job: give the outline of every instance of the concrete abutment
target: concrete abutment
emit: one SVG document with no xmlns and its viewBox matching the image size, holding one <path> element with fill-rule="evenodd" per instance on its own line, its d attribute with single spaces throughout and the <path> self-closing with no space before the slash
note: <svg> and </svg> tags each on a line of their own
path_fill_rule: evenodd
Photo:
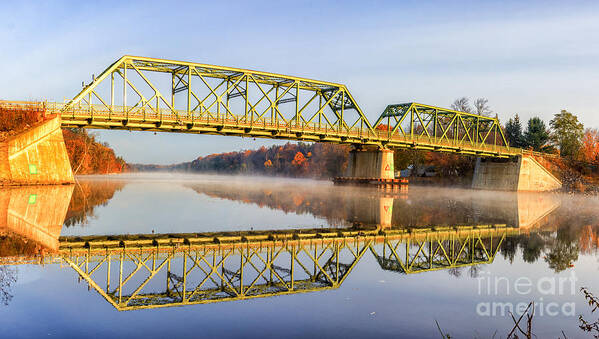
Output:
<svg viewBox="0 0 599 339">
<path fill-rule="evenodd" d="M 74 183 L 74 178 L 62 133 L 60 116 L 57 116 L 38 124 L 20 133 L 0 142 L 0 185 L 45 185 Z"/>
<path fill-rule="evenodd" d="M 477 158 L 472 184 L 472 188 L 476 189 L 491 190 L 516 191 L 551 191 L 560 189 L 562 185 L 561 181 L 557 178 L 548 170 L 531 156 L 518 156 L 518 157 L 506 159 Z"/>
</svg>

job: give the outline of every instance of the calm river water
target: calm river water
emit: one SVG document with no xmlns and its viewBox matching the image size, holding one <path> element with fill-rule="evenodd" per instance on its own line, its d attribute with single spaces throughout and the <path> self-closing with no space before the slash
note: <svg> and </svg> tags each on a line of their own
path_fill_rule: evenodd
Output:
<svg viewBox="0 0 599 339">
<path fill-rule="evenodd" d="M 365 337 L 440 338 L 438 326 L 453 337 L 504 338 L 513 326 L 510 311 L 517 315 L 531 302 L 535 301 L 534 332 L 539 338 L 557 337 L 564 331 L 568 338 L 590 337 L 578 328 L 578 314 L 595 321 L 580 290 L 581 286 L 599 294 L 598 255 L 599 199 L 555 194 L 514 193 L 410 187 L 407 192 L 386 192 L 365 188 L 338 187 L 323 181 L 243 177 L 155 174 L 135 174 L 115 176 L 83 177 L 73 186 L 3 189 L 0 193 L 0 337 L 249 337 L 272 338 Z"/>
</svg>

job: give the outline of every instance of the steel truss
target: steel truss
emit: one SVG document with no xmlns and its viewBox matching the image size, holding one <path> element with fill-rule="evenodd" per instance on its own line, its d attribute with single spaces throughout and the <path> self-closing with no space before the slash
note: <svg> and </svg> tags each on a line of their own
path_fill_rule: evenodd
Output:
<svg viewBox="0 0 599 339">
<path fill-rule="evenodd" d="M 264 234 L 185 234 L 126 236 L 113 237 L 61 238 L 61 251 L 54 260 L 70 266 L 92 287 L 118 310 L 128 310 L 197 304 L 335 289 L 342 284 L 366 252 L 370 250 L 383 268 L 412 273 L 492 262 L 501 242 L 507 235 L 516 234 L 517 230 L 500 225 L 496 226 L 465 227 L 437 230 L 423 230 L 411 232 L 403 230 L 310 230 L 299 233 L 293 231 Z M 404 260 L 398 248 L 404 245 L 408 250 Z M 419 245 L 415 255 L 410 250 L 414 244 Z M 379 256 L 382 247 L 383 255 Z"/>
<path fill-rule="evenodd" d="M 522 150 L 508 147 L 497 119 L 417 104 L 393 105 L 388 107 L 374 126 L 370 123 L 345 85 L 265 72 L 187 62 L 129 56 L 124 56 L 105 70 L 66 104 L 49 103 L 48 110 L 62 115 L 63 126 L 226 135 L 339 143 L 384 148 L 409 148 L 497 157 L 506 157 L 521 154 Z"/>
<path fill-rule="evenodd" d="M 507 233 L 485 233 L 466 232 L 464 233 L 453 233 L 438 235 L 432 234 L 405 240 L 390 240 L 385 242 L 381 249 L 370 247 L 373 254 L 382 269 L 408 274 L 483 264 L 488 264 L 492 263 Z"/>
<path fill-rule="evenodd" d="M 362 131 L 374 136 L 374 130 L 348 90 L 344 85 L 270 73 L 195 63 L 130 56 L 124 56 L 104 71 L 88 85 L 71 101 L 59 108 L 62 112 L 64 123 L 68 125 L 102 128 L 121 128 L 145 130 L 242 135 L 273 138 L 310 139 L 317 141 L 331 135 L 343 135 L 356 131 Z M 170 88 L 161 90 L 155 74 L 166 75 L 170 81 Z M 122 93 L 115 94 L 115 79 L 122 83 Z M 102 93 L 97 89 L 105 82 L 109 82 L 109 87 Z"/>
<path fill-rule="evenodd" d="M 482 150 L 487 149 L 492 150 L 499 146 L 507 146 L 508 144 L 498 119 L 484 116 L 415 103 L 388 105 L 375 124 L 375 128 L 386 134 L 388 138 L 401 137 L 419 144 L 413 147 L 419 149 L 440 151 L 457 152 L 464 154 L 478 154 L 477 149 Z M 428 146 L 433 144 L 437 146 Z"/>
</svg>

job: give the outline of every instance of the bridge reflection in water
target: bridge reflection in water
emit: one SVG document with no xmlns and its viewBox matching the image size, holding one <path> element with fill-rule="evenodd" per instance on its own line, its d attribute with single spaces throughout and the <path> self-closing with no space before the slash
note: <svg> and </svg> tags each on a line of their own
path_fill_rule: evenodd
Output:
<svg viewBox="0 0 599 339">
<path fill-rule="evenodd" d="M 551 213 L 560 204 L 537 198 L 516 199 L 516 225 L 512 224 L 515 213 L 492 212 L 511 223 L 482 223 L 476 220 L 470 224 L 430 226 L 403 228 L 397 224 L 408 219 L 397 211 L 406 211 L 402 206 L 405 200 L 386 195 L 374 196 L 367 205 L 349 201 L 343 207 L 351 217 L 352 227 L 325 229 L 297 229 L 273 231 L 252 231 L 209 233 L 150 234 L 103 236 L 59 236 L 73 188 L 69 186 L 58 187 L 10 189 L 0 193 L 3 234 L 14 233 L 45 249 L 28 253 L 4 253 L 1 263 L 7 265 L 31 263 L 58 264 L 69 267 L 118 310 L 128 310 L 196 304 L 336 289 L 341 285 L 365 255 L 372 254 L 382 269 L 407 274 L 492 263 L 504 240 L 523 231 L 517 223 L 526 224 L 525 230 Z M 513 210 L 514 195 L 503 204 L 497 203 L 492 207 Z M 483 204 L 470 201 L 473 210 L 490 208 Z"/>
<path fill-rule="evenodd" d="M 241 232 L 214 234 L 183 234 L 72 238 L 62 237 L 59 254 L 51 260 L 68 264 L 72 268 L 118 310 L 125 310 L 204 303 L 229 300 L 242 300 L 252 298 L 333 289 L 341 285 L 367 251 L 372 252 L 382 267 L 408 274 L 456 267 L 491 263 L 506 236 L 517 234 L 518 230 L 503 225 L 420 230 L 412 232 L 397 230 L 383 231 L 379 229 L 363 230 L 301 230 L 282 232 Z"/>
</svg>

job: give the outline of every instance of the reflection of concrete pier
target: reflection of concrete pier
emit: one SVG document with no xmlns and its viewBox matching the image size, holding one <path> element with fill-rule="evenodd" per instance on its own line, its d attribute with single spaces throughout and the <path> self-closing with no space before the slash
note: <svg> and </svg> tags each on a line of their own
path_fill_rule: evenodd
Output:
<svg viewBox="0 0 599 339">
<path fill-rule="evenodd" d="M 522 229 L 528 229 L 542 226 L 546 220 L 561 204 L 559 195 L 542 193 L 524 192 L 517 193 L 499 192 L 491 199 L 479 197 L 477 193 L 467 199 L 450 201 L 446 198 L 431 199 L 425 203 L 421 201 L 414 203 L 410 198 L 394 195 L 387 195 L 381 194 L 354 201 L 349 208 L 350 221 L 366 225 L 379 225 L 384 228 L 393 228 L 466 225 L 471 223 L 480 224 L 505 224 Z M 416 210 L 412 208 L 412 204 L 420 207 Z"/>
<path fill-rule="evenodd" d="M 362 190 L 359 195 L 349 190 L 342 190 L 332 195 L 330 189 L 295 186 L 291 188 L 286 186 L 274 187 L 249 187 L 242 190 L 233 190 L 221 185 L 202 184 L 189 186 L 196 192 L 210 196 L 227 199 L 288 212 L 309 213 L 317 217 L 325 217 L 331 224 L 352 225 L 357 224 L 369 226 L 378 225 L 387 228 L 431 227 L 476 224 L 506 224 L 514 227 L 529 228 L 534 225 L 539 225 L 560 206 L 561 197 L 556 194 L 527 192 L 495 192 L 491 193 L 472 190 L 444 190 L 422 189 L 400 194 L 380 192 L 373 190 Z"/>
<path fill-rule="evenodd" d="M 542 227 L 545 220 L 560 206 L 561 202 L 559 196 L 552 194 L 524 193 L 519 193 L 517 197 L 518 206 L 517 210 L 518 216 L 518 228 L 525 230 L 530 230 L 531 228 Z"/>
<path fill-rule="evenodd" d="M 58 251 L 58 240 L 73 191 L 73 186 L 31 186 L 33 187 L 7 188 L 0 192 L 0 232 L 4 235 L 16 235 L 28 241 L 33 241 L 49 251 Z"/>
<path fill-rule="evenodd" d="M 527 192 L 512 193 L 504 192 L 497 192 L 492 199 L 481 199 L 473 200 L 473 206 L 475 211 L 479 214 L 487 214 L 492 213 L 509 224 L 524 230 L 529 230 L 532 228 L 542 227 L 548 218 L 561 204 L 561 199 L 559 195 L 555 194 Z"/>
</svg>

